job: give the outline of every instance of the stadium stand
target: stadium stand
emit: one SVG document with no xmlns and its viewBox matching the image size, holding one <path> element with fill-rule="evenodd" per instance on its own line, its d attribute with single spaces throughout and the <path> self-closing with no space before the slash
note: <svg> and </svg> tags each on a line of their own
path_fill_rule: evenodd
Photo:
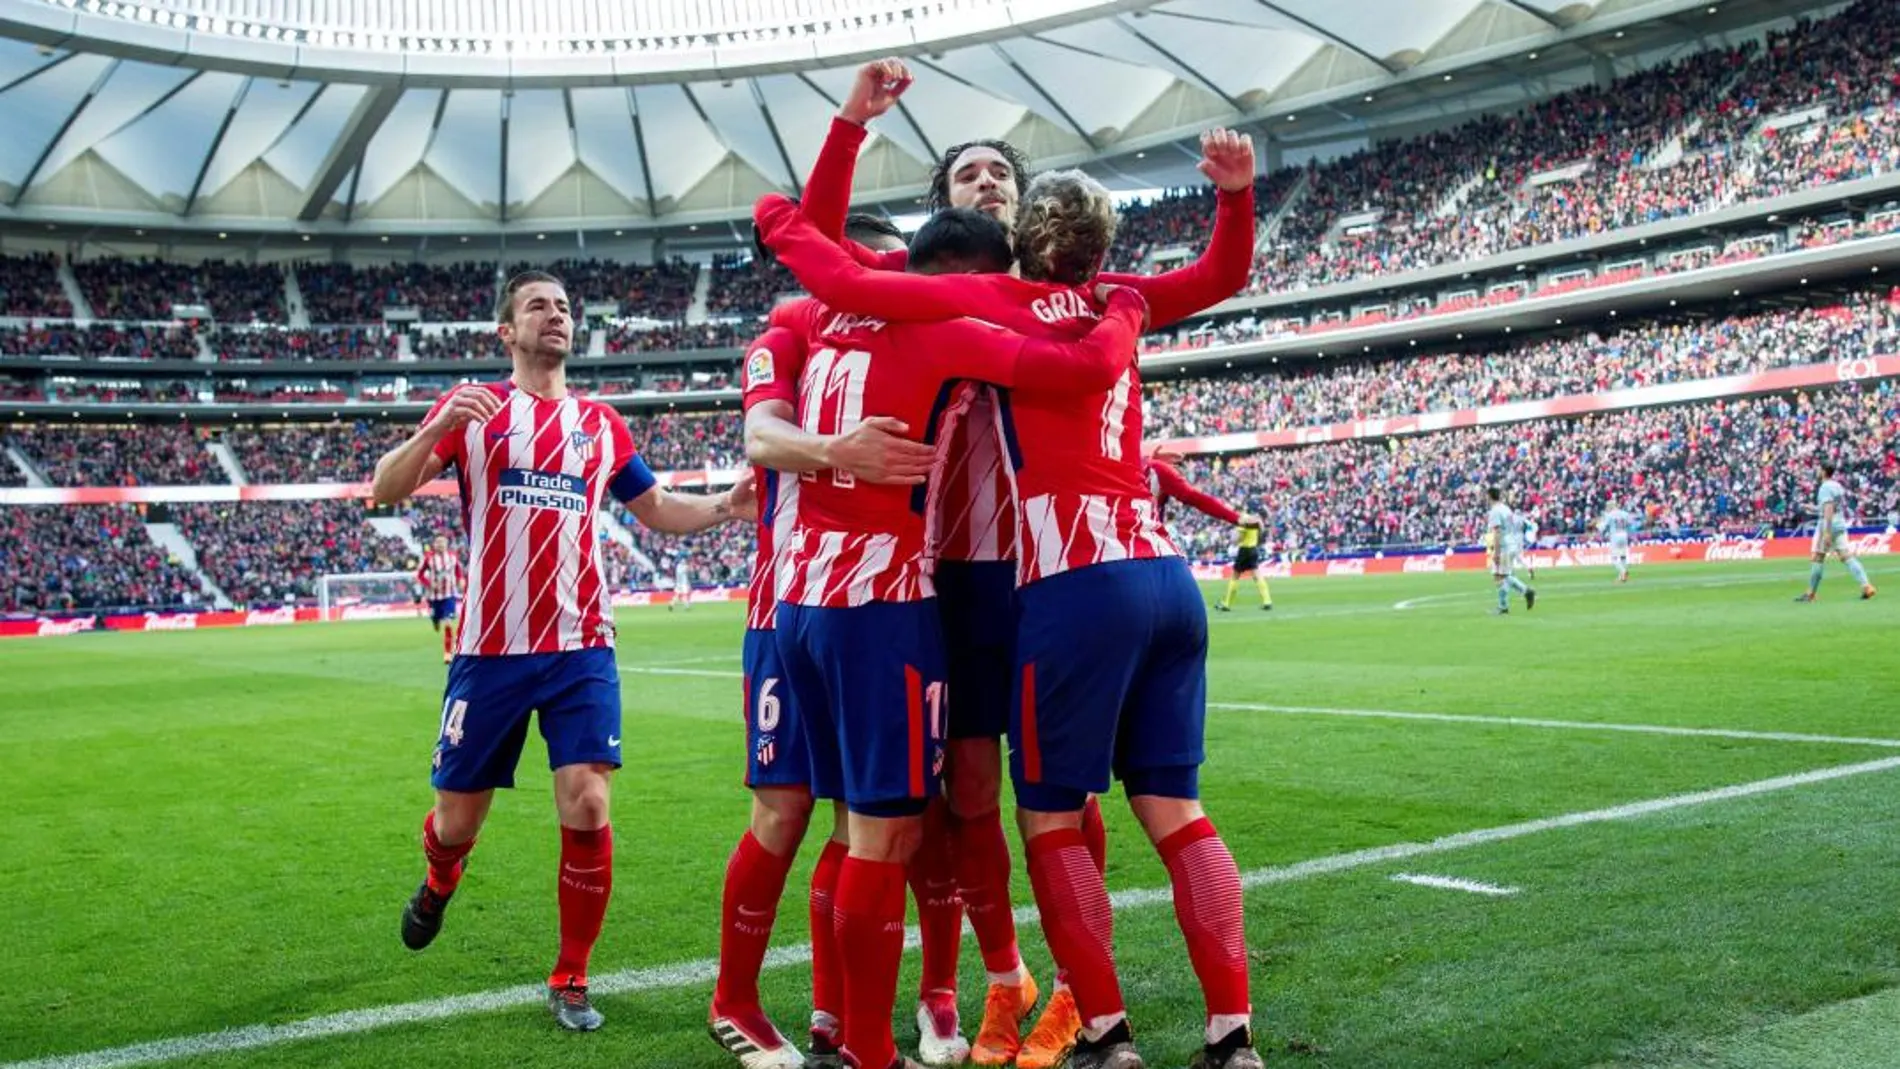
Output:
<svg viewBox="0 0 1900 1069">
<path fill-rule="evenodd" d="M 97 324 L 85 329 L 66 323 L 44 323 L 29 327 L 0 327 L 0 354 L 15 356 L 51 355 L 106 359 L 159 359 L 192 360 L 199 356 L 196 334 L 189 327 Z"/>
<path fill-rule="evenodd" d="M 204 446 L 199 433 L 191 428 L 166 424 L 151 424 L 134 427 L 56 427 L 49 425 L 17 424 L 8 427 L 5 435 L 41 469 L 56 487 L 227 484 L 226 475 Z"/>
<path fill-rule="evenodd" d="M 1817 462 L 1834 458 L 1863 518 L 1900 523 L 1900 460 L 1894 444 L 1900 432 L 1900 390 L 1891 379 L 1870 387 L 1613 413 L 1570 420 L 1549 420 L 1404 438 L 1336 443 L 1190 461 L 1183 470 L 1192 482 L 1237 507 L 1263 514 L 1278 544 L 1310 556 L 1321 551 L 1476 543 L 1481 532 L 1483 487 L 1500 485 L 1549 532 L 1582 533 L 1612 499 L 1651 516 L 1653 526 L 1667 532 L 1797 526 L 1812 496 Z M 1232 543 L 1232 530 L 1185 511 L 1177 520 L 1186 550 L 1199 559 L 1220 559 Z"/>
<path fill-rule="evenodd" d="M 58 261 L 49 252 L 24 256 L 0 256 L 0 314 L 18 317 L 68 318 L 73 314 L 72 306 L 58 279 Z"/>
<path fill-rule="evenodd" d="M 0 614 L 68 612 L 109 608 L 137 609 L 187 607 L 200 602 L 198 588 L 191 578 L 146 536 L 139 511 L 128 505 L 69 506 L 21 506 L 0 508 Z"/>
<path fill-rule="evenodd" d="M 492 318 L 497 266 L 491 262 L 469 262 L 450 265 L 417 263 L 367 266 L 333 263 L 302 263 L 294 267 L 311 322 L 327 324 L 382 323 L 386 307 L 415 308 L 424 322 L 468 322 Z"/>
<path fill-rule="evenodd" d="M 308 329 L 219 330 L 208 337 L 207 343 L 217 360 L 235 362 L 244 361 L 394 360 L 398 354 L 398 335 L 380 327 L 332 327 Z"/>
<path fill-rule="evenodd" d="M 172 517 L 198 553 L 200 567 L 238 606 L 255 607 L 309 602 L 314 598 L 316 580 L 325 574 L 408 570 L 411 564 L 406 546 L 377 533 L 368 523 L 363 501 L 297 501 L 289 502 L 198 503 L 173 506 Z"/>
</svg>

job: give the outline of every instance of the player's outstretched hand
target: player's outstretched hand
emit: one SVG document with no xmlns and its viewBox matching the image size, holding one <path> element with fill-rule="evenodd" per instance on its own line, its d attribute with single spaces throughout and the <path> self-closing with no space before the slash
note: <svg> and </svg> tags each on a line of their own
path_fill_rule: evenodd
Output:
<svg viewBox="0 0 1900 1069">
<path fill-rule="evenodd" d="M 455 390 L 430 423 L 430 427 L 443 433 L 453 432 L 469 422 L 484 422 L 501 412 L 503 402 L 496 394 L 485 388 L 469 386 Z"/>
<path fill-rule="evenodd" d="M 863 125 L 889 111 L 915 79 L 906 65 L 900 59 L 888 58 L 866 64 L 858 70 L 856 78 L 839 112 L 840 117 L 857 124 Z"/>
<path fill-rule="evenodd" d="M 758 504 L 754 474 L 748 469 L 741 472 L 740 476 L 727 493 L 727 503 L 734 517 L 748 521 L 756 520 Z"/>
<path fill-rule="evenodd" d="M 1150 327 L 1150 311 L 1145 298 L 1140 291 L 1130 287 L 1107 283 L 1097 282 L 1093 290 L 1095 298 L 1106 306 L 1118 299 L 1126 302 L 1133 301 L 1140 308 L 1140 332 L 1145 333 Z"/>
<path fill-rule="evenodd" d="M 1197 165 L 1198 169 L 1222 191 L 1237 192 L 1250 186 L 1255 176 L 1255 153 L 1251 137 L 1225 128 L 1215 128 L 1200 135 L 1203 158 Z"/>
<path fill-rule="evenodd" d="M 891 485 L 917 485 L 925 482 L 935 461 L 935 448 L 907 438 L 908 426 L 892 417 L 875 416 L 866 419 L 850 431 L 831 440 L 826 447 L 826 458 L 832 468 L 846 472 L 869 483 Z"/>
<path fill-rule="evenodd" d="M 1178 464 L 1186 459 L 1186 454 L 1168 446 L 1155 442 L 1144 442 L 1142 446 L 1142 453 L 1145 460 L 1169 464 Z"/>
</svg>

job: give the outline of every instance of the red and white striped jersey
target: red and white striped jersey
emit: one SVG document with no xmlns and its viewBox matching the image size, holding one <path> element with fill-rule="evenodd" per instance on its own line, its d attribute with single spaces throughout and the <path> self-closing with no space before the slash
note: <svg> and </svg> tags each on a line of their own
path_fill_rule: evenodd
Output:
<svg viewBox="0 0 1900 1069">
<path fill-rule="evenodd" d="M 458 387 L 490 390 L 504 401 L 500 412 L 485 423 L 469 422 L 437 444 L 434 454 L 457 469 L 468 545 L 467 595 L 457 649 L 460 654 L 484 656 L 555 652 L 614 645 L 611 599 L 598 546 L 598 507 L 604 492 L 628 502 L 654 486 L 653 475 L 636 455 L 627 426 L 608 405 L 570 395 L 558 400 L 539 398 L 502 381 Z M 427 420 L 453 395 L 453 391 L 436 402 Z"/>
<path fill-rule="evenodd" d="M 815 434 L 843 434 L 870 416 L 889 416 L 906 424 L 913 439 L 939 444 L 939 465 L 945 461 L 939 432 L 947 418 L 958 419 L 972 396 L 964 380 L 1051 390 L 1107 382 L 1129 358 L 1140 317 L 1139 301 L 1119 302 L 1092 332 L 1067 342 L 1034 341 L 970 319 L 898 325 L 863 317 L 835 315 L 815 306 L 810 314 L 813 328 L 803 331 L 811 347 L 800 378 L 798 412 L 802 429 Z M 928 535 L 932 495 L 927 488 L 860 484 L 848 473 L 835 470 L 801 474 L 796 526 L 779 558 L 779 599 L 806 606 L 849 607 L 876 601 L 905 602 L 934 596 Z"/>
<path fill-rule="evenodd" d="M 1019 513 L 1017 544 L 1018 582 L 1024 584 L 1077 567 L 1119 560 L 1179 555 L 1160 520 L 1141 467 L 1142 399 L 1134 352 L 1119 355 L 1120 377 L 1101 392 L 1078 398 L 1074 382 L 1044 388 L 1021 382 L 1002 405 L 1003 440 L 1015 465 L 1015 499 Z M 810 289 L 897 320 L 926 321 L 969 315 L 1036 339 L 1073 339 L 1087 335 L 1104 316 L 1090 290 L 993 274 L 922 275 L 869 269 L 816 230 L 788 200 L 762 197 L 754 217 L 770 246 Z M 1187 289 L 1207 289 L 1190 278 Z M 1221 212 L 1232 212 L 1224 199 Z"/>
<path fill-rule="evenodd" d="M 425 552 L 416 575 L 418 583 L 423 587 L 425 598 L 431 601 L 438 601 L 459 596 L 465 582 L 465 576 L 460 556 L 451 550 L 437 550 L 433 548 Z"/>
<path fill-rule="evenodd" d="M 799 480 L 769 468 L 753 466 L 759 504 L 757 525 L 758 543 L 749 584 L 748 630 L 775 630 L 777 599 L 777 553 L 789 538 L 796 519 Z M 757 403 L 779 399 L 795 406 L 798 383 L 805 357 L 805 342 L 794 330 L 776 326 L 769 329 L 749 347 L 742 369 L 742 405 L 747 412 Z"/>
<path fill-rule="evenodd" d="M 946 443 L 945 467 L 932 489 L 937 496 L 934 528 L 934 554 L 937 559 L 984 562 L 1016 559 L 1017 512 L 1001 418 L 1008 398 L 995 387 L 973 383 L 967 385 L 970 395 L 954 422 L 946 421 L 944 432 Z"/>
<path fill-rule="evenodd" d="M 1008 414 L 1015 437 L 1023 443 L 1024 464 L 1016 473 L 1016 490 L 1022 513 L 1018 582 L 1022 586 L 1076 568 L 1122 560 L 1179 556 L 1147 484 L 1142 461 L 1143 414 L 1139 372 L 1131 361 L 1118 381 L 1088 404 L 1025 392 L 1015 395 Z"/>
</svg>

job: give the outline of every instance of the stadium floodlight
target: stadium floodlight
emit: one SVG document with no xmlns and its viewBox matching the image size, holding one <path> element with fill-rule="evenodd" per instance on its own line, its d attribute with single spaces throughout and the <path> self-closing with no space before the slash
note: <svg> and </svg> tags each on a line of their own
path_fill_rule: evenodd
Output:
<svg viewBox="0 0 1900 1069">
<path fill-rule="evenodd" d="M 346 619 L 352 616 L 384 616 L 399 615 L 420 605 L 420 598 L 413 574 L 408 572 L 380 572 L 376 573 L 333 573 L 320 576 L 315 584 L 318 605 L 325 620 Z"/>
</svg>

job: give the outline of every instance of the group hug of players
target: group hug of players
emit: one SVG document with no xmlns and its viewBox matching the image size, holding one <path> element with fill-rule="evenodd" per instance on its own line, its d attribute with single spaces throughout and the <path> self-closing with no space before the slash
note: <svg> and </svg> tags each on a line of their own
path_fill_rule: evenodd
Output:
<svg viewBox="0 0 1900 1069">
<path fill-rule="evenodd" d="M 1263 1064 L 1254 1049 L 1238 867 L 1198 801 L 1205 715 L 1206 614 L 1197 585 L 1164 526 L 1143 444 L 1137 338 L 1234 295 L 1249 275 L 1254 231 L 1252 142 L 1222 129 L 1203 135 L 1201 169 L 1219 189 L 1217 219 L 1205 254 L 1189 267 L 1152 277 L 1099 275 L 1117 223 L 1107 191 L 1079 171 L 1029 177 L 1021 155 L 1001 141 L 960 145 L 946 154 L 931 185 L 932 216 L 909 244 L 867 220 L 845 234 L 851 172 L 867 129 L 911 84 L 899 61 L 867 64 L 830 131 L 800 203 L 769 195 L 755 209 L 759 238 L 814 296 L 781 306 L 744 359 L 747 450 L 757 467 L 723 495 L 674 495 L 658 484 L 610 407 L 566 392 L 573 314 L 559 280 L 531 271 L 509 280 L 497 304 L 498 331 L 515 362 L 509 381 L 460 387 L 437 403 L 414 436 L 378 461 L 373 497 L 391 504 L 446 470 L 459 480 L 468 536 L 467 591 L 434 752 L 435 804 L 422 824 L 426 878 L 402 911 L 403 942 L 419 950 L 437 937 L 497 788 L 510 787 L 532 713 L 548 745 L 561 831 L 559 956 L 548 983 L 548 1007 L 562 1027 L 589 1032 L 603 1023 L 587 992 L 587 965 L 612 886 L 609 780 L 622 757 L 611 609 L 593 533 L 601 497 L 611 492 L 645 526 L 676 533 L 756 518 L 760 540 L 744 648 L 750 824 L 728 862 L 711 1035 L 745 1067 L 903 1066 L 894 1027 L 908 888 L 918 897 L 924 951 L 917 1054 L 924 1063 L 1139 1068 L 1116 968 L 1098 796 L 1119 778 L 1134 815 L 1169 869 L 1176 916 L 1207 1003 L 1200 1067 L 1242 1069 Z M 757 981 L 792 862 L 820 800 L 837 814 L 812 880 L 812 999 L 809 1054 L 802 1054 L 763 1013 Z M 1039 921 L 1060 971 L 1047 995 L 1018 952 L 1002 805 L 1003 740 Z M 967 914 L 990 981 L 974 1044 L 958 1020 L 955 958 Z"/>
</svg>

